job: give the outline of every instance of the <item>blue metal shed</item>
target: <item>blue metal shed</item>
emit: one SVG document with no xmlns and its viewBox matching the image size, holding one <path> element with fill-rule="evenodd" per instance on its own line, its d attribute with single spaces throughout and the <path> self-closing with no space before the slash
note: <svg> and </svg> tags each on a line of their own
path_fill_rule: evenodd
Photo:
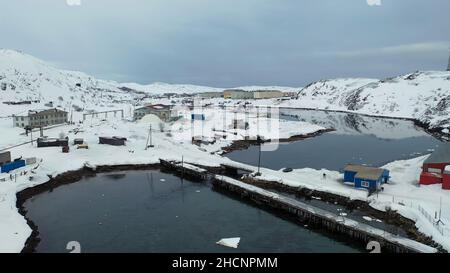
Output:
<svg viewBox="0 0 450 273">
<path fill-rule="evenodd" d="M 16 161 L 15 161 L 5 164 L 1 166 L 1 173 L 6 173 L 11 171 L 25 166 L 26 165 L 26 161 L 24 160 L 18 160 Z"/>
<path fill-rule="evenodd" d="M 358 165 L 347 165 L 344 171 L 344 182 L 348 182 L 353 183 L 356 188 L 364 188 L 368 189 L 373 190 L 379 189 L 383 183 L 387 183 L 389 180 L 389 171 L 385 169 L 379 168 L 370 167 Z"/>
</svg>

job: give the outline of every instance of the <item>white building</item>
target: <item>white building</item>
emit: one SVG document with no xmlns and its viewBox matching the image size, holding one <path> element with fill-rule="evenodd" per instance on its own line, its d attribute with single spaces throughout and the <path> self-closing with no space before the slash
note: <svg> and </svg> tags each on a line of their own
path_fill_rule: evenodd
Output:
<svg viewBox="0 0 450 273">
<path fill-rule="evenodd" d="M 38 110 L 31 110 L 22 114 L 17 115 L 13 115 L 13 126 L 16 127 L 27 128 L 31 128 L 44 127 L 53 125 L 66 123 L 68 120 L 68 112 L 60 110 L 55 108 L 56 109 Z"/>
</svg>

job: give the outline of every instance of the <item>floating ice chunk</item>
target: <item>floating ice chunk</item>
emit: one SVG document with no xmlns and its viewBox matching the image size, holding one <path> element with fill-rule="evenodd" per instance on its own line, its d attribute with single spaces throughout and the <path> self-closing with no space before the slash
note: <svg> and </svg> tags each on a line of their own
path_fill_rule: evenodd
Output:
<svg viewBox="0 0 450 273">
<path fill-rule="evenodd" d="M 362 218 L 367 221 L 372 221 L 373 219 L 372 218 L 367 216 L 363 216 Z"/>
<path fill-rule="evenodd" d="M 342 216 L 347 216 L 347 213 L 343 213 L 343 212 L 338 215 Z"/>
<path fill-rule="evenodd" d="M 216 244 L 232 248 L 237 248 L 240 241 L 240 237 L 237 237 L 233 238 L 226 238 L 219 240 L 221 241 L 216 242 Z"/>
<path fill-rule="evenodd" d="M 161 182 L 165 182 L 167 180 L 163 179 L 160 179 Z"/>
</svg>

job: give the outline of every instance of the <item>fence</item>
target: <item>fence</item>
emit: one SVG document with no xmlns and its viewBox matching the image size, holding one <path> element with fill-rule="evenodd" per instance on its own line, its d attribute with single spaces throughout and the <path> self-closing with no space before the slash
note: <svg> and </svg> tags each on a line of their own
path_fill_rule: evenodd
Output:
<svg viewBox="0 0 450 273">
<path fill-rule="evenodd" d="M 419 205 L 418 204 L 418 209 L 421 213 L 436 229 L 441 235 L 445 235 L 444 234 L 443 226 L 439 225 L 439 223 L 423 208 Z"/>
</svg>

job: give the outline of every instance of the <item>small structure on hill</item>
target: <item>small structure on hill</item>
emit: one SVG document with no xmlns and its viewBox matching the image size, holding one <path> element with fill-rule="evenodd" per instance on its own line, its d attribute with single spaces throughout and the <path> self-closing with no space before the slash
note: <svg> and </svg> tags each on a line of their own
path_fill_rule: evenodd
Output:
<svg viewBox="0 0 450 273">
<path fill-rule="evenodd" d="M 370 191 L 375 191 L 380 189 L 382 184 L 389 182 L 389 171 L 385 169 L 380 168 L 368 167 L 366 166 L 349 164 L 345 167 L 344 172 L 344 183 L 351 183 L 354 187 L 367 189 Z"/>
<path fill-rule="evenodd" d="M 249 92 L 244 90 L 238 89 L 230 89 L 224 91 L 223 94 L 224 99 L 253 99 L 254 97 L 253 92 Z"/>
<path fill-rule="evenodd" d="M 158 116 L 162 121 L 167 122 L 172 118 L 172 113 L 171 106 L 167 105 L 160 104 L 157 104 L 153 105 L 147 105 L 143 107 L 135 109 L 134 112 L 134 120 L 139 120 L 145 116 L 145 115 L 152 114 Z"/>
<path fill-rule="evenodd" d="M 118 137 L 114 136 L 115 137 L 99 137 L 99 144 L 104 144 L 116 146 L 124 146 L 127 139 L 122 137 Z"/>
<path fill-rule="evenodd" d="M 256 99 L 263 99 L 278 98 L 283 97 L 283 93 L 281 91 L 275 90 L 258 90 L 253 92 L 253 98 Z"/>
<path fill-rule="evenodd" d="M 450 189 L 450 143 L 443 143 L 423 162 L 422 172 L 420 176 L 420 185 L 442 184 L 442 189 Z"/>
<path fill-rule="evenodd" d="M 37 139 L 37 146 L 38 148 L 45 147 L 60 147 L 69 146 L 69 139 L 68 137 L 64 138 L 55 138 L 41 137 Z"/>
</svg>

